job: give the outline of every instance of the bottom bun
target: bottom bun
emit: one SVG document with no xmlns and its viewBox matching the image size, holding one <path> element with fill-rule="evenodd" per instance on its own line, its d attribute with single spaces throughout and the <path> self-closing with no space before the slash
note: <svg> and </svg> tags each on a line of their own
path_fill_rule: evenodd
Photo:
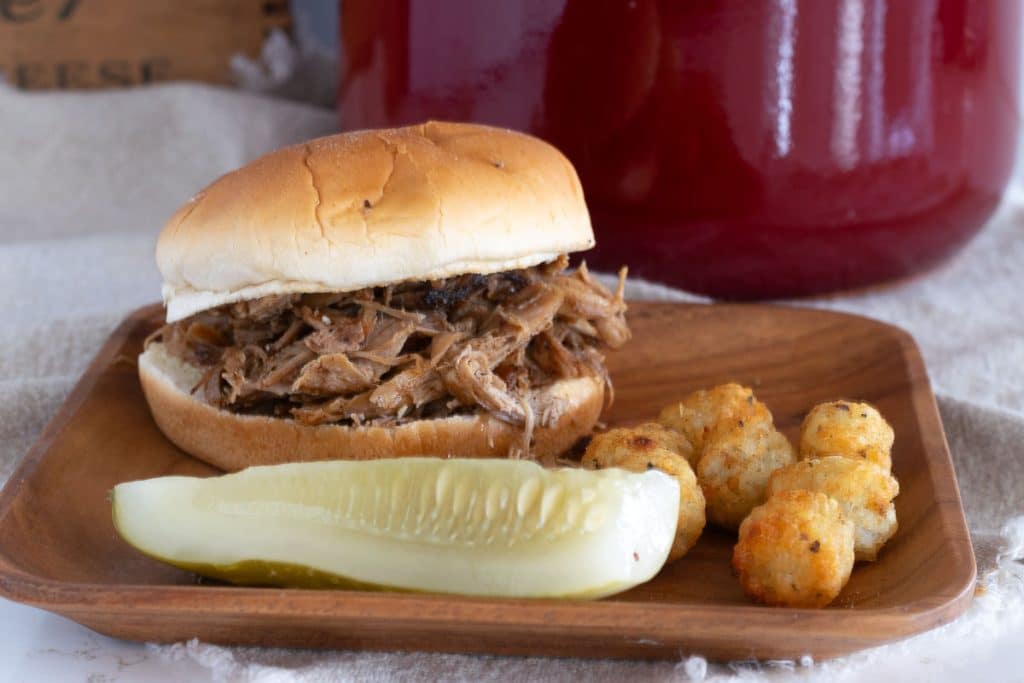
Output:
<svg viewBox="0 0 1024 683">
<path fill-rule="evenodd" d="M 169 355 L 162 343 L 153 343 L 139 357 L 138 368 L 143 391 L 158 427 L 175 445 L 190 454 L 225 471 L 235 471 L 250 466 L 321 460 L 364 460 L 406 456 L 505 457 L 521 439 L 521 428 L 481 413 L 415 421 L 396 426 L 303 425 L 290 419 L 238 414 L 211 406 L 190 393 L 199 381 L 203 371 Z M 553 459 L 592 431 L 603 405 L 604 387 L 602 379 L 592 376 L 561 380 L 536 392 L 530 403 L 545 407 L 534 431 L 533 456 L 541 460 Z"/>
</svg>

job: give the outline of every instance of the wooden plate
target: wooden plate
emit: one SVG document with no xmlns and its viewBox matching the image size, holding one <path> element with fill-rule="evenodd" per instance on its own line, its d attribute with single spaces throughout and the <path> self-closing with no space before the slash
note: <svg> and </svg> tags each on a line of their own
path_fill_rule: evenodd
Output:
<svg viewBox="0 0 1024 683">
<path fill-rule="evenodd" d="M 901 528 L 875 563 L 859 564 L 843 594 L 826 610 L 765 608 L 747 602 L 729 568 L 733 537 L 710 527 L 690 555 L 663 570 L 653 581 L 618 596 L 595 602 L 463 598 L 457 596 L 238 588 L 196 584 L 196 577 L 145 558 L 121 541 L 112 527 L 107 492 L 117 482 L 170 474 L 209 474 L 213 470 L 176 449 L 158 433 L 143 399 L 134 363 L 144 338 L 163 317 L 159 306 L 140 309 L 118 328 L 0 496 L 0 595 L 62 614 L 100 632 L 127 639 L 167 642 L 195 637 L 215 643 L 597 657 L 676 658 L 691 651 L 715 658 L 828 658 L 930 629 L 958 616 L 970 602 L 976 569 L 951 461 L 923 364 L 911 337 L 896 328 L 862 318 L 819 311 L 745 305 L 634 304 L 629 312 L 635 340 L 609 359 L 616 387 L 616 403 L 607 417 L 612 425 L 650 419 L 664 403 L 690 390 L 732 380 L 753 385 L 792 439 L 802 416 L 815 402 L 842 397 L 865 399 L 877 405 L 895 428 L 894 469 L 903 490 L 895 502 Z"/>
</svg>

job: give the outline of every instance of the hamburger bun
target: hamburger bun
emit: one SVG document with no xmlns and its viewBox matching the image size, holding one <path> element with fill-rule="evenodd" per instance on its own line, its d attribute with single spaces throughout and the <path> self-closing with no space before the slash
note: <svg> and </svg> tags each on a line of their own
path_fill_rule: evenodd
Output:
<svg viewBox="0 0 1024 683">
<path fill-rule="evenodd" d="M 351 291 L 410 280 L 429 280 L 469 273 L 486 274 L 532 266 L 555 259 L 559 254 L 592 248 L 594 239 L 580 183 L 571 163 L 554 147 L 528 135 L 480 125 L 433 122 L 404 128 L 343 133 L 278 150 L 216 180 L 177 211 L 160 234 L 156 254 L 169 323 L 219 305 L 273 294 Z"/>
<path fill-rule="evenodd" d="M 493 417 L 486 412 L 410 422 L 396 426 L 303 425 L 290 419 L 238 414 L 208 405 L 190 393 L 203 371 L 170 356 L 162 343 L 152 343 L 139 358 L 138 368 L 144 394 L 159 429 L 179 448 L 225 471 L 236 471 L 249 466 L 333 459 L 357 460 L 422 455 L 457 457 L 505 457 L 521 438 L 521 429 Z M 540 406 L 551 406 L 548 418 L 533 431 L 533 455 L 539 460 L 550 460 L 591 432 L 604 404 L 604 381 L 591 376 L 561 380 L 533 394 L 530 402 Z"/>
</svg>

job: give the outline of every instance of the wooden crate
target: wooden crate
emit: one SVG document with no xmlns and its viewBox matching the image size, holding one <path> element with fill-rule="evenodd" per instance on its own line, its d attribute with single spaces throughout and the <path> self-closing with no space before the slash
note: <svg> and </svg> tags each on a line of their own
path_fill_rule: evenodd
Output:
<svg viewBox="0 0 1024 683">
<path fill-rule="evenodd" d="M 235 53 L 256 57 L 267 34 L 273 29 L 290 27 L 289 0 L 0 0 L 0 69 L 6 82 L 23 89 L 66 89 L 120 87 L 165 80 L 197 80 L 218 83 L 230 83 L 229 60 Z"/>
</svg>

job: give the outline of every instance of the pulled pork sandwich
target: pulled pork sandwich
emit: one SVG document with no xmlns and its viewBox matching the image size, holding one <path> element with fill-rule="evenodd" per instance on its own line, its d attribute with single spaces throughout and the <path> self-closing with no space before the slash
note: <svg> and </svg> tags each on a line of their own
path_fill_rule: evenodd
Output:
<svg viewBox="0 0 1024 683">
<path fill-rule="evenodd" d="M 629 339 L 622 293 L 624 271 L 614 295 L 589 275 L 585 266 L 569 270 L 566 253 L 593 247 L 593 236 L 579 181 L 570 163 L 552 146 L 523 134 L 476 125 L 431 123 L 412 127 L 335 135 L 277 151 L 217 180 L 175 213 L 159 237 L 157 252 L 168 322 L 149 338 L 138 363 L 143 390 L 159 428 L 180 448 L 226 471 L 258 464 L 325 459 L 361 459 L 410 455 L 555 457 L 592 431 L 610 386 L 601 349 L 618 347 Z"/>
</svg>

